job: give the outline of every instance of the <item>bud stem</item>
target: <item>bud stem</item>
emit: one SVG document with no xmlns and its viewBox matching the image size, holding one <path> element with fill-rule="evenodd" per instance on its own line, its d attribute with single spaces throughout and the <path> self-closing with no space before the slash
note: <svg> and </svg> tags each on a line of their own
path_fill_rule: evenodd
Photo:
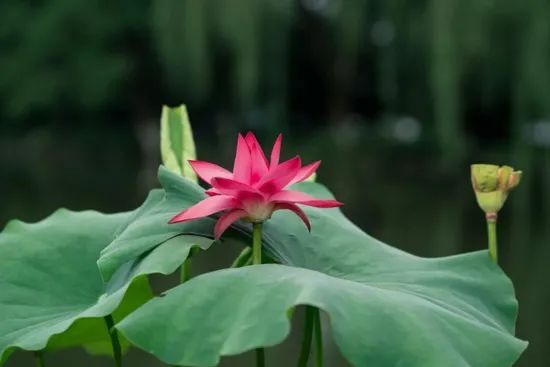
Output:
<svg viewBox="0 0 550 367">
<path fill-rule="evenodd" d="M 489 254 L 494 261 L 498 264 L 498 252 L 497 237 L 497 233 L 496 228 L 497 218 L 496 214 L 488 213 L 486 217 L 487 221 L 488 241 Z"/>
</svg>

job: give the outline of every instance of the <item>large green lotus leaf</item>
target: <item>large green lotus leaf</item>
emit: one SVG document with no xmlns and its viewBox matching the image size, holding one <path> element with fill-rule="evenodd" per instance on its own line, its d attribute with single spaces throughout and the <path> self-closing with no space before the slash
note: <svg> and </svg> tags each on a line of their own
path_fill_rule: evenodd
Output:
<svg viewBox="0 0 550 367">
<path fill-rule="evenodd" d="M 435 259 L 420 258 L 391 247 L 369 236 L 354 225 L 337 209 L 305 208 L 314 228 L 310 234 L 292 213 L 278 211 L 265 226 L 263 247 L 284 265 L 264 265 L 218 271 L 200 276 L 167 292 L 164 297 L 154 299 L 116 325 L 131 342 L 168 363 L 178 365 L 215 366 L 221 356 L 237 354 L 260 346 L 270 346 L 281 342 L 289 333 L 287 310 L 297 305 L 309 304 L 319 307 L 329 315 L 335 341 L 346 358 L 355 366 L 403 367 L 509 367 L 518 357 L 527 344 L 513 337 L 517 306 L 511 282 L 490 259 L 486 251 Z M 188 181 L 170 178 L 171 184 L 165 186 L 168 197 L 176 197 L 186 190 L 196 190 Z M 319 197 L 331 197 L 329 193 L 319 184 L 305 183 L 295 187 Z M 182 230 L 198 233 L 202 229 L 188 224 Z"/>
<path fill-rule="evenodd" d="M 189 249 L 184 243 L 194 242 L 206 248 L 210 241 L 200 238 L 196 241 L 188 236 L 179 236 L 152 250 L 143 257 L 139 257 L 123 265 L 107 284 L 103 282 L 96 265 L 101 250 L 113 240 L 117 229 L 136 214 L 130 213 L 107 215 L 91 211 L 79 212 L 60 210 L 41 222 L 30 224 L 14 221 L 10 222 L 0 236 L 0 360 L 5 360 L 14 348 L 28 350 L 55 349 L 81 345 L 93 352 L 100 353 L 109 351 L 109 341 L 103 317 L 112 313 L 117 321 L 152 297 L 148 284 L 143 275 L 153 273 L 172 273 L 188 255 Z"/>
<path fill-rule="evenodd" d="M 84 318 L 76 320 L 64 333 L 53 335 L 49 340 L 47 346 L 47 350 L 56 350 L 79 346 L 84 347 L 88 353 L 96 355 L 112 355 L 112 347 L 106 324 L 95 318 Z M 113 313 L 114 320 L 120 320 L 143 304 L 145 302 L 152 297 L 146 277 L 139 277 L 131 284 L 126 293 L 122 302 Z M 124 353 L 128 349 L 129 343 L 122 337 L 121 344 Z"/>
<path fill-rule="evenodd" d="M 204 190 L 200 186 L 185 178 L 161 166 L 159 170 L 159 181 L 165 190 L 158 189 L 151 191 L 143 205 L 135 211 L 133 216 L 117 231 L 117 235 L 113 242 L 102 251 L 98 264 L 104 280 L 109 280 L 120 266 L 141 256 L 157 246 L 172 238 L 179 236 L 183 233 L 194 234 L 208 238 L 212 238 L 215 219 L 211 218 L 206 218 L 192 222 L 173 224 L 168 224 L 169 220 L 179 212 L 205 198 Z M 182 246 L 189 248 L 197 244 L 193 240 L 185 243 L 182 239 Z"/>
</svg>

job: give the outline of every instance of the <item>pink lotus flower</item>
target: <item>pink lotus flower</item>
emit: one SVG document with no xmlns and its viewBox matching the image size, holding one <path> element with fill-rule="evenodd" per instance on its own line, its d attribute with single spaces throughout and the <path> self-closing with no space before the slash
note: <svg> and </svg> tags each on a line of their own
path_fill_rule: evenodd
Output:
<svg viewBox="0 0 550 367">
<path fill-rule="evenodd" d="M 277 210 L 291 210 L 304 222 L 307 228 L 311 231 L 311 225 L 306 215 L 297 204 L 323 208 L 329 208 L 341 206 L 340 202 L 333 200 L 322 200 L 301 192 L 285 189 L 292 184 L 303 181 L 312 175 L 320 165 L 320 161 L 301 167 L 301 159 L 297 156 L 279 164 L 282 136 L 278 136 L 274 144 L 269 162 L 253 133 L 249 132 L 244 139 L 239 133 L 233 173 L 215 164 L 203 161 L 189 161 L 193 169 L 200 178 L 212 186 L 206 193 L 210 196 L 172 218 L 169 223 L 174 223 L 188 221 L 208 216 L 218 212 L 226 211 L 218 220 L 214 229 L 215 239 L 219 239 L 222 234 L 233 222 L 242 219 L 255 223 L 262 222 L 270 218 L 273 212 Z"/>
</svg>

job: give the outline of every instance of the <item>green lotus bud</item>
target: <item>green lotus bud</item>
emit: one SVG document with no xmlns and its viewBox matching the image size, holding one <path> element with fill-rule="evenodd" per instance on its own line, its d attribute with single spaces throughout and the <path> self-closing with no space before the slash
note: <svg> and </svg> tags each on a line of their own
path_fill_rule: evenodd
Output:
<svg viewBox="0 0 550 367">
<path fill-rule="evenodd" d="M 161 154 L 163 164 L 172 172 L 182 175 L 197 183 L 197 177 L 188 160 L 196 160 L 195 142 L 194 144 L 193 134 L 185 104 L 174 108 L 163 105 L 161 119 Z"/>
<path fill-rule="evenodd" d="M 503 206 L 511 189 L 517 186 L 520 182 L 522 171 L 515 171 L 511 166 L 501 166 L 486 164 L 475 164 L 471 166 L 471 179 L 477 201 L 480 207 L 486 214 L 488 218 L 491 217 L 496 219 L 496 214 Z"/>
</svg>

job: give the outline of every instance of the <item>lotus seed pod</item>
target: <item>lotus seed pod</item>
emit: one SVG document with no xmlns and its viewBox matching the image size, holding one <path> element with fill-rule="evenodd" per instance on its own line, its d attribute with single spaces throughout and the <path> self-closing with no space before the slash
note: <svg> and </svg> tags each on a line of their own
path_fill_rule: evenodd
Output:
<svg viewBox="0 0 550 367">
<path fill-rule="evenodd" d="M 488 217 L 496 218 L 496 214 L 503 206 L 511 190 L 518 185 L 521 179 L 522 171 L 515 171 L 511 166 L 501 166 L 486 164 L 473 164 L 471 167 L 471 180 L 478 204 Z"/>
</svg>

